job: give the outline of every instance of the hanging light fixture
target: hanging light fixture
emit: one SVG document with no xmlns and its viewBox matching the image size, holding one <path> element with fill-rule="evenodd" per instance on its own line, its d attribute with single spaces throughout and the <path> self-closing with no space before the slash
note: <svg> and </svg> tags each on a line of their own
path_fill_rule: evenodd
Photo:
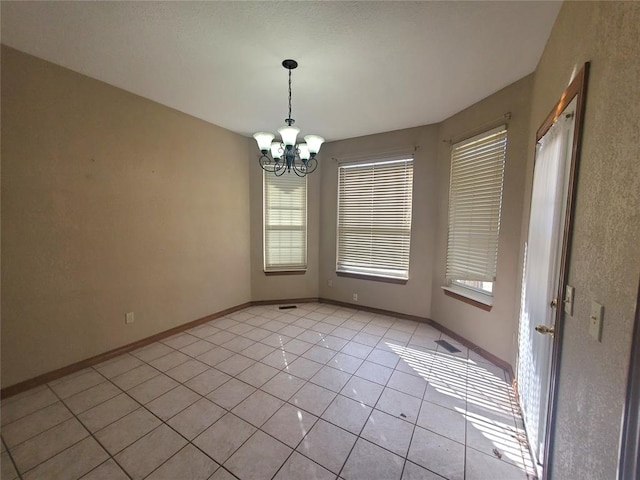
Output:
<svg viewBox="0 0 640 480">
<path fill-rule="evenodd" d="M 259 160 L 259 164 L 265 171 L 273 173 L 277 176 L 281 176 L 285 172 L 293 172 L 302 177 L 314 171 L 317 167 L 317 160 L 316 156 L 325 138 L 315 135 L 306 135 L 304 139 L 306 143 L 296 144 L 296 139 L 300 130 L 292 125 L 296 122 L 291 117 L 291 71 L 299 66 L 295 60 L 287 59 L 282 62 L 283 67 L 289 71 L 289 115 L 285 121 L 286 125 L 278 129 L 282 141 L 273 141 L 276 136 L 267 132 L 259 132 L 253 135 L 257 142 L 262 155 Z"/>
</svg>

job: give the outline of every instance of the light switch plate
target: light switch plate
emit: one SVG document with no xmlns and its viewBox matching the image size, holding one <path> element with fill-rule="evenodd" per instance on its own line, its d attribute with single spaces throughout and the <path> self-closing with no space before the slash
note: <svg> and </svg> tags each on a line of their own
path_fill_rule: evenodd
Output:
<svg viewBox="0 0 640 480">
<path fill-rule="evenodd" d="M 565 291 L 565 297 L 563 302 L 564 306 L 564 310 L 569 316 L 573 316 L 574 293 L 574 287 L 567 285 Z"/>
<path fill-rule="evenodd" d="M 125 324 L 129 324 L 134 323 L 134 312 L 129 312 L 125 314 Z"/>
<path fill-rule="evenodd" d="M 600 342 L 601 341 L 602 331 L 603 313 L 604 307 L 600 304 L 592 300 L 591 307 L 591 314 L 589 320 L 589 332 L 591 336 L 595 339 Z"/>
</svg>

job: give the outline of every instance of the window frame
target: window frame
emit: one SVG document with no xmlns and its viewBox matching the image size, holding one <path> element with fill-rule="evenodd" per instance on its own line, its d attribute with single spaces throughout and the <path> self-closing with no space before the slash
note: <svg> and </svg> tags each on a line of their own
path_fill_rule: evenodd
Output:
<svg viewBox="0 0 640 480">
<path fill-rule="evenodd" d="M 377 157 L 368 157 L 362 160 L 339 163 L 337 171 L 336 245 L 336 272 L 338 276 L 400 284 L 405 284 L 409 281 L 410 252 L 413 218 L 413 174 L 415 162 L 413 155 L 406 154 L 404 155 Z M 341 211 L 342 205 L 341 198 L 343 191 L 341 178 L 343 169 L 364 167 L 397 163 L 405 163 L 405 171 L 407 170 L 406 163 L 410 165 L 411 184 L 402 190 L 402 198 L 406 201 L 408 191 L 409 206 L 408 211 L 408 233 L 406 237 L 406 269 L 393 270 L 389 268 L 375 268 L 372 263 L 370 267 L 345 267 L 341 262 Z M 371 229 L 375 226 L 372 221 L 367 228 Z M 406 206 L 402 215 L 407 215 Z"/>
<path fill-rule="evenodd" d="M 302 177 L 286 172 L 282 176 L 277 176 L 271 172 L 263 171 L 262 184 L 263 189 L 262 208 L 263 219 L 262 226 L 262 243 L 263 271 L 266 276 L 277 275 L 286 275 L 305 274 L 308 267 L 308 181 L 307 176 Z M 294 175 L 294 178 L 304 182 L 304 205 L 302 217 L 304 220 L 304 225 L 299 228 L 303 229 L 304 247 L 304 262 L 299 264 L 274 264 L 268 265 L 268 247 L 267 232 L 270 226 L 267 222 L 268 220 L 267 204 L 268 200 L 267 182 L 267 178 L 273 179 L 281 178 L 286 175 Z M 298 231 L 295 228 L 290 231 Z"/>
<path fill-rule="evenodd" d="M 469 299 L 468 303 L 479 304 L 476 306 L 492 308 L 495 293 L 500 233 L 504 192 L 504 182 L 508 143 L 508 129 L 505 123 L 451 145 L 450 160 L 450 177 L 448 211 L 447 220 L 448 224 L 447 247 L 445 259 L 445 284 L 442 288 L 448 294 L 462 300 Z M 452 211 L 451 213 L 454 178 L 454 153 L 459 149 L 497 134 L 504 135 L 498 142 L 504 142 L 500 171 L 500 180 L 497 219 L 497 223 L 495 231 L 495 257 L 492 281 L 484 280 L 475 280 L 459 278 L 452 278 L 449 274 L 451 253 Z M 491 283 L 491 290 L 467 284 L 464 282 L 481 282 Z M 495 172 L 499 171 L 496 167 Z"/>
</svg>

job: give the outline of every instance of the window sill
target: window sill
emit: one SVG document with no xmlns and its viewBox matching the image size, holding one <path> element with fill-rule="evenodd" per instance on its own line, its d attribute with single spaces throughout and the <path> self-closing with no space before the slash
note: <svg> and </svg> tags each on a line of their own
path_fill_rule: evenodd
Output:
<svg viewBox="0 0 640 480">
<path fill-rule="evenodd" d="M 343 277 L 360 279 L 365 280 L 375 281 L 387 283 L 400 284 L 405 285 L 408 281 L 408 279 L 404 279 L 392 277 L 387 277 L 367 274 L 348 272 L 340 271 L 336 271 L 337 276 Z"/>
<path fill-rule="evenodd" d="M 292 275 L 302 275 L 306 274 L 306 270 L 283 270 L 279 271 L 264 271 L 265 276 L 273 276 Z"/>
<path fill-rule="evenodd" d="M 493 303 L 493 297 L 458 286 L 443 286 L 441 287 L 446 295 L 469 304 L 486 311 L 491 311 Z"/>
</svg>

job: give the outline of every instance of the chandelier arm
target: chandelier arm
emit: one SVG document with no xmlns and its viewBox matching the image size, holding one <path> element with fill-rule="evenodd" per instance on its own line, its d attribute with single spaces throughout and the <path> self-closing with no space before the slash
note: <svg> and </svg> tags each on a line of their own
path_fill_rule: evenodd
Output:
<svg viewBox="0 0 640 480">
<path fill-rule="evenodd" d="M 258 162 L 262 169 L 268 172 L 272 172 L 269 167 L 271 166 L 270 164 L 271 162 L 268 156 L 267 156 L 263 154 L 259 158 Z"/>
<path fill-rule="evenodd" d="M 293 166 L 293 170 L 296 175 L 300 177 L 305 177 L 307 173 L 301 168 L 305 167 L 302 165 L 294 164 Z"/>
<path fill-rule="evenodd" d="M 304 177 L 309 174 L 316 170 L 318 164 L 316 159 L 312 158 L 304 162 L 298 157 L 292 166 L 295 173 L 300 177 Z"/>
<path fill-rule="evenodd" d="M 296 174 L 300 177 L 304 177 L 311 173 L 315 170 L 315 166 L 309 167 L 309 163 L 299 163 L 301 164 L 296 164 L 294 170 Z"/>
<path fill-rule="evenodd" d="M 273 172 L 275 175 L 276 176 L 282 176 L 287 170 L 286 166 L 283 164 L 282 164 L 275 167 Z"/>
<path fill-rule="evenodd" d="M 318 161 L 315 157 L 309 159 L 306 164 L 306 174 L 308 174 L 313 173 L 316 169 L 318 165 Z"/>
<path fill-rule="evenodd" d="M 264 170 L 270 173 L 274 173 L 278 164 L 278 163 L 273 161 L 268 155 L 264 154 L 260 156 L 259 160 L 259 164 L 263 170 Z"/>
</svg>

